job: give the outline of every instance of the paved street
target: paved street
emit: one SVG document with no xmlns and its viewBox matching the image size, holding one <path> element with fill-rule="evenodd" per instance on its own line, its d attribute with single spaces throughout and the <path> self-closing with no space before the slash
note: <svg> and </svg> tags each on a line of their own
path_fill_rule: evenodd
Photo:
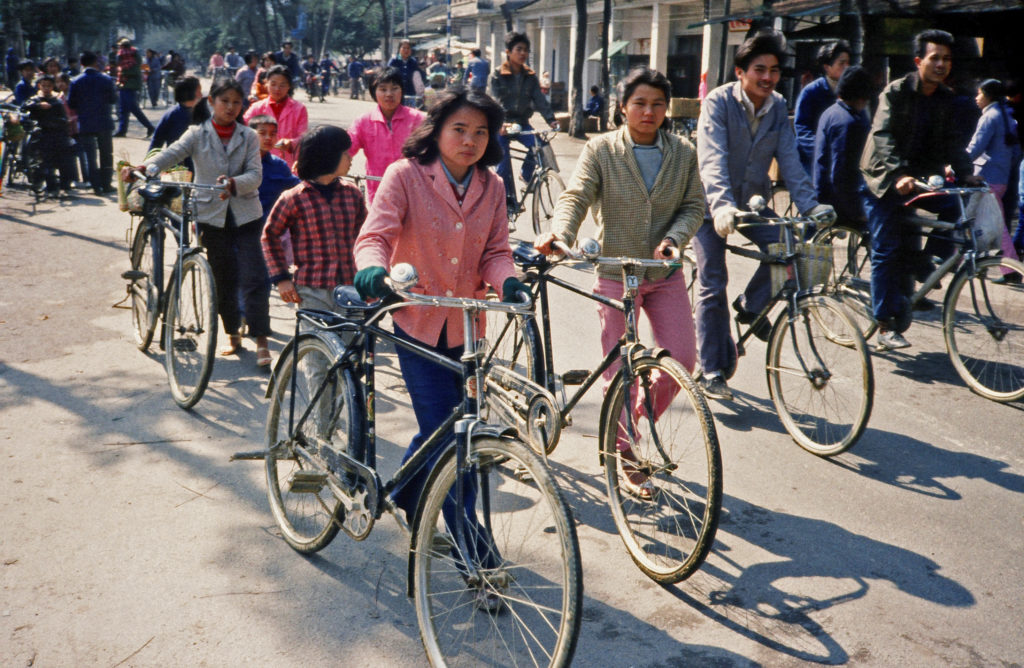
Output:
<svg viewBox="0 0 1024 668">
<path fill-rule="evenodd" d="M 123 307 L 129 217 L 112 200 L 90 196 L 32 206 L 25 190 L 4 188 L 0 209 L 0 666 L 424 666 L 413 604 L 405 595 L 407 540 L 390 517 L 384 517 L 367 540 L 357 545 L 343 535 L 316 556 L 301 557 L 282 542 L 268 508 L 262 462 L 228 462 L 231 453 L 262 448 L 267 375 L 257 369 L 252 341 L 240 358 L 218 358 L 207 394 L 191 413 L 178 409 L 170 398 L 160 350 L 139 353 L 132 342 L 130 312 Z M 876 386 L 874 412 L 864 437 L 849 452 L 829 460 L 815 458 L 792 443 L 772 410 L 764 375 L 764 343 L 752 342 L 733 382 L 737 401 L 713 406 L 724 459 L 724 508 L 715 546 L 701 571 L 676 587 L 658 587 L 635 569 L 614 529 L 596 453 L 598 393 L 583 400 L 550 461 L 579 523 L 585 594 L 576 666 L 1020 666 L 1024 660 L 1024 405 L 992 403 L 969 392 L 948 363 L 937 314 L 925 314 L 907 334 L 914 347 L 873 357 Z M 596 315 L 590 302 L 567 296 L 554 311 L 556 369 L 590 368 L 600 360 Z M 384 355 L 381 468 L 392 471 L 413 427 L 394 360 Z M 347 125 L 371 104 L 334 98 L 309 105 L 311 122 Z M 295 323 L 276 295 L 272 298 L 273 354 L 279 353 Z M 142 128 L 133 121 L 128 138 L 115 140 L 115 154 L 138 162 L 146 151 Z M 582 143 L 561 136 L 554 144 L 564 176 L 568 178 Z M 750 275 L 751 262 L 730 257 L 733 291 Z M 362 173 L 364 161 L 359 155 L 351 172 Z"/>
</svg>

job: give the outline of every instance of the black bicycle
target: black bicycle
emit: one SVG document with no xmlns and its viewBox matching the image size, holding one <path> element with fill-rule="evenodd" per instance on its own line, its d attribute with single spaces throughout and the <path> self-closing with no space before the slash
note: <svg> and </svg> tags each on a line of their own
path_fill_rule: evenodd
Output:
<svg viewBox="0 0 1024 668">
<path fill-rule="evenodd" d="M 0 181 L 6 180 L 8 186 L 23 184 L 28 186 L 38 202 L 45 196 L 45 174 L 42 158 L 37 146 L 37 138 L 40 131 L 37 124 L 19 106 L 3 103 L 0 108 L 3 119 L 3 134 L 0 143 Z"/>
<path fill-rule="evenodd" d="M 605 395 L 600 411 L 599 456 L 604 468 L 609 503 L 619 534 L 636 565 L 649 577 L 660 583 L 676 583 L 692 575 L 703 563 L 714 540 L 721 506 L 722 466 L 716 428 L 705 399 L 686 369 L 664 350 L 645 346 L 638 338 L 636 300 L 639 284 L 638 273 L 645 267 L 680 267 L 678 258 L 663 260 L 601 257 L 599 243 L 585 239 L 582 256 L 560 246 L 569 263 L 544 256 L 522 242 L 512 252 L 540 307 L 540 326 L 534 318 L 495 312 L 488 314 L 488 408 L 519 426 L 533 448 L 545 454 L 553 451 L 574 407 L 616 362 L 620 366 Z M 624 336 L 595 369 L 555 372 L 550 322 L 549 284 L 624 312 L 626 324 Z M 597 265 L 621 267 L 624 288 L 621 301 L 588 292 L 552 272 L 575 260 L 588 268 Z M 555 413 L 528 400 L 521 388 L 527 379 L 543 386 L 562 401 Z M 579 384 L 579 389 L 566 401 L 562 387 Z"/>
<path fill-rule="evenodd" d="M 278 360 L 268 390 L 270 400 L 265 451 L 237 454 L 234 459 L 261 459 L 265 462 L 269 503 L 286 542 L 298 552 L 313 553 L 329 545 L 340 529 L 356 541 L 365 539 L 384 512 L 391 512 L 404 530 L 409 531 L 393 499 L 425 466 L 430 470 L 411 522 L 408 592 L 414 599 L 422 641 L 431 664 L 563 666 L 571 662 L 579 629 L 582 583 L 578 542 L 571 514 L 547 465 L 506 426 L 484 422 L 477 409 L 486 391 L 475 323 L 480 312 L 525 313 L 527 306 L 478 300 L 427 296 L 410 292 L 417 275 L 410 265 L 396 265 L 390 275 L 395 295 L 371 306 L 361 301 L 352 286 L 339 286 L 334 293 L 338 312 L 298 310 L 295 335 Z M 379 341 L 403 347 L 459 374 L 464 378 L 462 404 L 386 482 L 378 472 L 375 363 Z M 463 309 L 466 350 L 458 363 L 381 328 L 380 320 L 398 308 L 446 307 Z M 530 393 L 539 402 L 554 402 L 544 389 L 535 385 Z"/>
<path fill-rule="evenodd" d="M 212 271 L 201 247 L 190 245 L 195 233 L 196 191 L 223 193 L 224 186 L 148 179 L 139 172 L 134 172 L 137 182 L 136 191 L 143 201 L 141 219 L 135 228 L 130 249 L 131 269 L 121 275 L 128 281 L 127 291 L 131 304 L 133 330 L 137 347 L 142 351 L 147 351 L 158 325 L 162 323 L 160 346 L 165 352 L 165 365 L 172 396 L 180 408 L 189 409 L 201 399 L 209 382 L 215 357 L 217 330 L 216 292 Z M 166 283 L 165 241 L 169 233 L 177 247 Z M 175 212 L 173 203 L 183 199 L 181 213 Z"/>
<path fill-rule="evenodd" d="M 518 159 L 525 159 L 528 155 L 532 155 L 535 167 L 532 177 L 517 197 L 515 209 L 508 209 L 509 231 L 516 231 L 516 219 L 527 210 L 527 202 L 529 198 L 533 231 L 537 234 L 550 231 L 554 208 L 559 196 L 565 189 L 565 185 L 559 173 L 556 157 L 550 143 L 551 138 L 556 134 L 556 130 L 543 130 L 523 131 L 519 125 L 513 124 L 506 128 L 506 135 L 510 138 L 532 134 L 535 138 L 534 146 L 530 148 L 509 145 L 510 155 Z"/>
<path fill-rule="evenodd" d="M 936 266 L 910 298 L 911 307 L 925 300 L 927 294 L 938 287 L 942 278 L 951 275 L 942 304 L 943 333 L 948 354 L 956 371 L 971 390 L 991 400 L 1009 403 L 1024 397 L 1024 286 L 1005 277 L 1024 274 L 1024 264 L 1013 258 L 1003 257 L 998 249 L 998 235 L 1002 230 L 984 231 L 973 216 L 968 215 L 967 203 L 973 195 L 991 193 L 988 187 L 945 187 L 943 177 L 935 176 L 927 182 L 917 181 L 916 187 L 922 193 L 908 201 L 894 222 L 913 226 L 923 234 L 948 240 L 954 249 L 952 254 Z M 815 241 L 831 246 L 834 257 L 834 270 L 828 281 L 828 292 L 842 301 L 854 315 L 865 339 L 869 339 L 879 328 L 873 314 L 870 288 L 871 266 L 870 236 L 863 227 L 841 224 L 817 233 Z M 959 218 L 951 223 L 920 215 L 913 210 L 918 202 L 937 197 L 954 197 L 959 207 Z M 985 246 L 978 241 L 987 236 Z"/>
</svg>

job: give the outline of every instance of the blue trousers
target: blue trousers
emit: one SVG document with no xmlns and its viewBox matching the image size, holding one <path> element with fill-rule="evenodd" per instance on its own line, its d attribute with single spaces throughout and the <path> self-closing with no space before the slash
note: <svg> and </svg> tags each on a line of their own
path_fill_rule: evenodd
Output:
<svg viewBox="0 0 1024 668">
<path fill-rule="evenodd" d="M 892 219 L 912 196 L 902 196 L 892 190 L 880 199 L 864 189 L 862 193 L 871 245 L 872 257 L 871 289 L 874 317 L 883 327 L 899 332 L 905 331 L 913 320 L 908 298 L 913 294 L 914 272 L 920 268 L 922 257 L 920 249 L 921 230 L 913 225 L 900 224 Z M 954 222 L 959 217 L 959 208 L 953 197 L 922 198 L 914 206 L 937 214 L 940 220 Z M 948 252 L 949 244 L 932 237 L 924 249 L 925 257 L 933 255 L 945 256 Z"/>
<path fill-rule="evenodd" d="M 695 322 L 701 369 L 706 373 L 724 370 L 731 364 L 735 344 L 731 336 L 730 315 L 727 294 L 728 271 L 726 265 L 726 240 L 719 236 L 711 220 L 705 220 L 692 240 L 697 262 L 697 275 L 698 279 L 695 312 Z M 740 302 L 745 310 L 757 313 L 771 300 L 770 264 L 761 263 L 752 276 L 740 298 Z M 752 241 L 763 252 L 767 252 L 767 244 L 779 241 L 779 228 L 761 227 L 744 228 L 740 233 Z M 767 216 L 774 216 L 774 212 L 767 212 Z"/>
<path fill-rule="evenodd" d="M 512 200 L 516 199 L 516 190 L 512 170 L 511 156 L 509 148 L 511 139 L 503 134 L 498 136 L 503 152 L 503 157 L 496 170 L 499 176 L 501 176 L 505 185 L 507 199 Z M 521 168 L 521 175 L 524 181 L 528 183 L 532 176 L 536 166 L 532 153 L 527 153 Z M 514 139 L 528 149 L 532 149 L 536 143 L 536 136 L 532 134 L 514 136 Z M 532 127 L 525 122 L 522 126 L 523 131 L 532 131 Z"/>
<path fill-rule="evenodd" d="M 403 457 L 403 464 L 422 446 L 425 441 L 449 416 L 462 399 L 462 376 L 408 350 L 396 345 L 399 364 L 419 428 Z M 495 553 L 491 540 L 475 516 L 476 486 L 471 475 L 464 477 L 464 502 L 465 516 L 469 521 L 462 526 L 468 529 L 467 548 L 476 550 L 475 559 L 486 566 L 493 566 Z M 417 504 L 430 471 L 438 459 L 434 456 L 400 489 L 393 493 L 394 500 L 411 522 L 415 514 Z M 453 535 L 457 510 L 454 485 L 441 509 L 449 530 Z M 443 336 L 439 346 L 427 346 L 443 356 L 456 361 L 462 356 L 463 346 L 447 347 Z M 416 341 L 396 325 L 395 334 L 409 341 Z"/>
<path fill-rule="evenodd" d="M 127 130 L 129 119 L 129 115 L 133 114 L 144 127 L 149 131 L 156 130 L 152 124 L 143 113 L 138 103 L 138 91 L 123 88 L 118 90 L 119 99 L 118 102 L 118 123 L 117 134 L 124 134 Z"/>
<path fill-rule="evenodd" d="M 79 141 L 85 154 L 88 173 L 84 176 L 95 191 L 110 189 L 113 175 L 113 151 L 112 134 L 109 130 L 104 132 L 90 133 L 80 133 Z"/>
</svg>

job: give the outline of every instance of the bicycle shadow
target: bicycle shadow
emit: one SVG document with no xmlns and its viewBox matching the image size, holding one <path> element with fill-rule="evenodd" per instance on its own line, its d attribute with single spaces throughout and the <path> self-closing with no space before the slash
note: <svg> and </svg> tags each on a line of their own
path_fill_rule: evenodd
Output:
<svg viewBox="0 0 1024 668">
<path fill-rule="evenodd" d="M 756 430 L 786 435 L 787 433 L 778 418 L 774 404 L 770 399 L 752 394 L 735 388 L 731 388 L 734 396 L 732 401 L 722 402 L 708 399 L 709 406 L 712 410 L 717 426 L 724 427 L 737 432 L 752 432 Z"/>
<path fill-rule="evenodd" d="M 887 582 L 908 595 L 948 607 L 969 607 L 976 599 L 963 585 L 940 574 L 941 566 L 929 558 L 906 549 L 851 532 L 831 522 L 770 510 L 727 494 L 711 555 L 698 573 L 682 584 L 666 588 L 674 597 L 724 627 L 775 652 L 800 660 L 832 665 L 845 663 L 852 658 L 832 636 L 822 621 L 831 618 L 821 612 L 867 595 L 873 581 Z M 743 563 L 728 556 L 735 549 L 748 553 L 750 545 L 765 553 L 754 563 Z"/>
<path fill-rule="evenodd" d="M 944 483 L 943 479 L 967 478 L 985 480 L 1008 491 L 1024 494 L 1024 475 L 1012 472 L 1010 463 L 967 452 L 950 451 L 911 437 L 869 428 L 853 450 L 829 460 L 832 464 L 857 474 L 891 486 L 935 498 L 953 501 L 962 499 L 961 493 Z"/>
</svg>

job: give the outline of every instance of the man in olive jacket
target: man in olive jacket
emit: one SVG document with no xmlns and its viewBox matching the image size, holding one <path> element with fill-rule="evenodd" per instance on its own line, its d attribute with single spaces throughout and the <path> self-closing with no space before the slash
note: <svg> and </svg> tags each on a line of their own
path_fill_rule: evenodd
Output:
<svg viewBox="0 0 1024 668">
<path fill-rule="evenodd" d="M 872 249 L 872 268 L 871 287 L 874 316 L 880 325 L 879 348 L 889 350 L 910 346 L 901 333 L 909 327 L 912 317 L 908 299 L 913 291 L 913 277 L 930 273 L 930 255 L 943 255 L 945 250 L 931 239 L 922 254 L 919 250 L 919 230 L 909 225 L 901 225 L 892 218 L 914 193 L 914 180 L 944 173 L 949 166 L 961 180 L 972 184 L 977 182 L 965 148 L 958 142 L 954 116 L 954 93 L 942 83 L 949 75 L 952 63 L 953 36 L 941 30 L 927 30 L 915 36 L 914 45 L 916 70 L 888 85 L 881 94 L 860 165 L 866 184 L 863 198 Z M 955 221 L 960 210 L 951 198 L 942 197 L 917 205 L 939 214 L 941 220 Z"/>
</svg>

